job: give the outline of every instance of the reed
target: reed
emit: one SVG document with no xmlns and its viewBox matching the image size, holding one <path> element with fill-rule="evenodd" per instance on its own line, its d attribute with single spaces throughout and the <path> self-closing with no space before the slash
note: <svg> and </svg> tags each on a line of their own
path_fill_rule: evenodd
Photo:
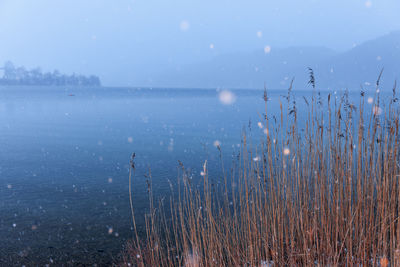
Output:
<svg viewBox="0 0 400 267">
<path fill-rule="evenodd" d="M 194 186 L 184 165 L 180 162 L 180 173 L 177 185 L 172 187 L 174 192 L 168 201 L 158 201 L 155 205 L 149 182 L 150 211 L 145 217 L 146 232 L 141 234 L 135 230 L 135 237 L 130 243 L 123 260 L 124 266 L 320 266 L 359 265 L 400 266 L 400 223 L 399 108 L 394 85 L 392 98 L 386 104 L 380 99 L 379 78 L 373 104 L 365 103 L 365 94 L 361 91 L 359 104 L 350 103 L 347 93 L 338 99 L 329 95 L 325 100 L 315 88 L 312 99 L 304 98 L 308 111 L 300 128 L 298 109 L 290 87 L 285 103 L 280 104 L 280 119 L 269 115 L 267 90 L 264 92 L 265 108 L 262 125 L 265 135 L 258 145 L 254 145 L 244 133 L 240 150 L 229 171 L 223 169 L 220 179 L 222 186 L 217 187 L 209 176 L 206 160 L 203 166 L 202 187 Z"/>
</svg>

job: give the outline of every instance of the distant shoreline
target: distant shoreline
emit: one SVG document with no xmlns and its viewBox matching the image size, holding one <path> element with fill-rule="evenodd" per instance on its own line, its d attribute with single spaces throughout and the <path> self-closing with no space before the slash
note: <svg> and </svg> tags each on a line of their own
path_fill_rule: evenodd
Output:
<svg viewBox="0 0 400 267">
<path fill-rule="evenodd" d="M 52 72 L 42 72 L 41 68 L 36 68 L 28 70 L 24 67 L 15 67 L 12 62 L 8 61 L 0 69 L 4 73 L 0 78 L 0 85 L 7 86 L 77 86 L 84 87 L 91 86 L 96 87 L 101 86 L 101 82 L 99 77 L 94 75 L 86 76 L 73 73 L 72 75 L 61 74 L 57 69 Z"/>
<path fill-rule="evenodd" d="M 25 87 L 30 88 L 28 87 L 35 88 L 48 88 L 55 87 L 60 88 L 64 87 L 81 88 L 105 88 L 109 87 L 112 88 L 116 88 L 114 87 L 98 85 L 72 85 L 68 84 L 64 85 L 59 85 L 49 84 L 51 85 L 45 84 L 1 84 L 0 82 L 0 88 L 12 87 L 16 88 L 17 87 Z"/>
</svg>

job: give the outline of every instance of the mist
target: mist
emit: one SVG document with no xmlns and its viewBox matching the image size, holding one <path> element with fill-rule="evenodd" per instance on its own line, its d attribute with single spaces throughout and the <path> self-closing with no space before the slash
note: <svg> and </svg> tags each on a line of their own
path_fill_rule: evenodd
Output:
<svg viewBox="0 0 400 267">
<path fill-rule="evenodd" d="M 339 53 L 352 49 L 356 45 L 400 29 L 400 21 L 397 14 L 400 9 L 400 2 L 393 0 L 369 1 L 362 0 L 350 1 L 341 0 L 335 1 L 310 0 L 302 1 L 226 1 L 197 0 L 191 1 L 176 0 L 166 1 L 145 0 L 129 1 L 106 1 L 102 0 L 74 1 L 62 1 L 40 0 L 36 1 L 16 0 L 1 0 L 0 5 L 0 62 L 10 60 L 17 64 L 32 68 L 38 66 L 45 70 L 57 69 L 65 73 L 99 74 L 104 86 L 163 86 L 160 78 L 172 72 L 178 72 L 188 66 L 213 60 L 222 55 L 263 51 L 266 46 L 272 50 L 300 46 L 324 47 Z M 198 87 L 205 86 L 200 83 L 188 83 L 189 86 Z M 168 81 L 168 85 L 174 86 L 174 82 Z M 213 87 L 220 84 L 208 83 Z"/>
</svg>

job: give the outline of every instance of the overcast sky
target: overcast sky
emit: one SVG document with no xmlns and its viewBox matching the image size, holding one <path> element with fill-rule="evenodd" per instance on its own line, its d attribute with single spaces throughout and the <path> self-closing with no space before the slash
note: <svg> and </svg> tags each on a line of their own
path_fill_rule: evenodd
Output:
<svg viewBox="0 0 400 267">
<path fill-rule="evenodd" d="M 0 0 L 0 63 L 10 59 L 17 65 L 24 65 L 29 68 L 39 66 L 44 70 L 52 70 L 56 68 L 65 73 L 98 74 L 102 79 L 104 85 L 114 85 L 140 86 L 139 82 L 144 76 L 148 77 L 169 68 L 176 68 L 188 63 L 206 60 L 217 54 L 262 49 L 266 46 L 281 47 L 304 45 L 326 46 L 340 51 L 351 48 L 355 44 L 400 29 L 400 21 L 398 13 L 400 9 L 400 0 L 394 0 L 234 0 L 87 0 Z"/>
</svg>

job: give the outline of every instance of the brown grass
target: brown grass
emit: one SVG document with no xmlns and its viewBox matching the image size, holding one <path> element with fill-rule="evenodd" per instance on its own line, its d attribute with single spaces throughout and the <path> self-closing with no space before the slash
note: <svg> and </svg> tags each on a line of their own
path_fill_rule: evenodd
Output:
<svg viewBox="0 0 400 267">
<path fill-rule="evenodd" d="M 146 232 L 135 236 L 124 256 L 124 265 L 137 266 L 312 266 L 363 265 L 400 266 L 400 250 L 399 117 L 399 108 L 394 89 L 392 99 L 384 107 L 379 98 L 379 79 L 373 105 L 367 103 L 363 92 L 357 105 L 349 102 L 347 93 L 338 100 L 329 95 L 324 104 L 320 94 L 313 94 L 312 99 L 305 100 L 309 109 L 301 130 L 298 121 L 298 112 L 290 87 L 287 98 L 287 111 L 281 102 L 280 119 L 273 123 L 268 112 L 267 96 L 265 91 L 265 115 L 263 119 L 263 127 L 268 133 L 258 146 L 253 146 L 244 134 L 240 154 L 228 174 L 224 168 L 221 180 L 222 187 L 216 187 L 208 175 L 207 160 L 203 167 L 204 174 L 201 188 L 193 186 L 182 163 L 179 182 L 167 205 L 161 201 L 155 204 L 150 185 L 150 212 L 145 216 Z M 370 112 L 373 106 L 375 112 Z"/>
</svg>

